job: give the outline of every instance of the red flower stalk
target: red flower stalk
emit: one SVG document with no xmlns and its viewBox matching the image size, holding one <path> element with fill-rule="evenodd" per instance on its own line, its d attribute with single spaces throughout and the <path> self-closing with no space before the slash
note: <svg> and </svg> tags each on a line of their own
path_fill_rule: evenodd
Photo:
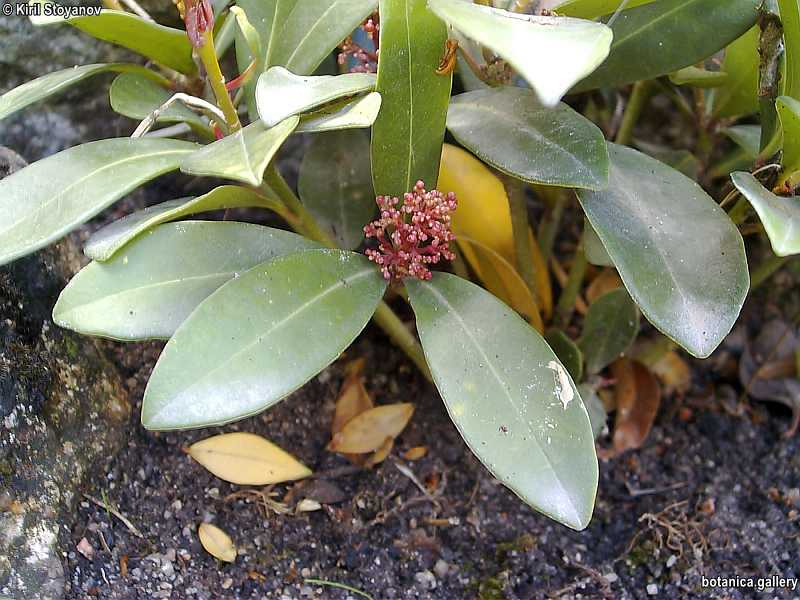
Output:
<svg viewBox="0 0 800 600">
<path fill-rule="evenodd" d="M 380 26 L 378 13 L 376 12 L 364 23 L 359 27 L 365 32 L 375 49 L 374 51 L 365 48 L 355 42 L 352 37 L 346 38 L 340 47 L 341 51 L 338 57 L 338 63 L 343 66 L 351 56 L 355 64 L 350 68 L 350 72 L 377 72 L 379 37 Z"/>
<path fill-rule="evenodd" d="M 200 48 L 205 44 L 204 35 L 207 31 L 212 29 L 214 25 L 214 17 L 212 8 L 209 0 L 183 0 L 178 3 L 178 7 L 185 24 L 188 36 L 193 47 Z"/>
<path fill-rule="evenodd" d="M 376 201 L 380 209 L 380 218 L 365 226 L 364 231 L 367 238 L 377 238 L 379 248 L 366 250 L 367 257 L 379 266 L 385 278 L 399 280 L 406 277 L 413 277 L 427 281 L 432 275 L 427 265 L 438 263 L 442 258 L 452 261 L 455 257 L 448 244 L 456 238 L 451 230 L 451 214 L 457 209 L 456 195 L 451 192 L 446 195 L 436 190 L 426 191 L 424 183 L 419 180 L 411 192 L 404 194 L 402 205 L 398 207 L 399 201 L 398 197 L 378 196 Z"/>
</svg>

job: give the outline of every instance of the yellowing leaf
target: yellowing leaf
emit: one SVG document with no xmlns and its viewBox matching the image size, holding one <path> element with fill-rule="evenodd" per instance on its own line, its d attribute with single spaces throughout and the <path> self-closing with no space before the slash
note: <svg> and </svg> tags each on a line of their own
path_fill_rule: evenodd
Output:
<svg viewBox="0 0 800 600">
<path fill-rule="evenodd" d="M 369 458 L 365 463 L 365 467 L 370 468 L 384 461 L 389 455 L 394 446 L 394 438 L 387 436 L 383 443 Z"/>
<path fill-rule="evenodd" d="M 255 434 L 238 432 L 218 435 L 198 442 L 189 447 L 188 454 L 216 476 L 231 483 L 242 485 L 264 485 L 300 479 L 310 476 L 312 472 L 292 456 L 274 444 Z"/>
<path fill-rule="evenodd" d="M 234 562 L 236 558 L 236 548 L 228 534 L 216 526 L 209 523 L 202 523 L 198 529 L 198 534 L 201 544 L 207 552 L 218 559 L 227 562 Z"/>
<path fill-rule="evenodd" d="M 511 218 L 507 195 L 502 183 L 483 163 L 461 148 L 444 144 L 437 188 L 445 192 L 455 191 L 458 201 L 458 208 L 453 216 L 452 225 L 458 241 L 460 235 L 495 252 L 511 265 L 516 265 Z M 531 231 L 532 260 L 536 271 L 536 302 L 545 317 L 549 317 L 552 311 L 552 294 L 546 264 Z M 484 271 L 488 267 L 477 257 L 475 249 L 459 242 L 459 247 L 466 260 L 486 284 L 489 291 L 501 297 L 502 292 L 491 286 Z M 511 304 L 515 310 L 525 313 L 524 305 Z"/>
<path fill-rule="evenodd" d="M 414 406 L 409 403 L 399 403 L 376 407 L 362 413 L 348 422 L 340 432 L 336 433 L 328 447 L 330 451 L 341 453 L 365 453 L 372 452 L 378 449 L 384 444 L 387 437 L 395 438 L 401 433 L 408 423 L 414 411 Z"/>
<path fill-rule="evenodd" d="M 372 400 L 364 386 L 360 376 L 357 370 L 349 375 L 345 380 L 340 391 L 340 395 L 337 401 L 331 429 L 332 429 L 332 436 L 341 431 L 345 424 L 360 414 L 374 407 Z"/>
<path fill-rule="evenodd" d="M 669 351 L 650 367 L 652 371 L 662 382 L 665 386 L 667 390 L 674 390 L 681 394 L 685 394 L 689 390 L 691 383 L 691 372 L 689 367 L 685 360 L 675 351 Z"/>
<path fill-rule="evenodd" d="M 528 286 L 516 270 L 503 256 L 486 246 L 465 236 L 459 236 L 458 241 L 459 246 L 466 257 L 469 251 L 476 266 L 486 286 L 494 295 L 513 308 L 529 321 L 539 332 L 543 332 L 543 324 L 538 306 Z"/>
</svg>

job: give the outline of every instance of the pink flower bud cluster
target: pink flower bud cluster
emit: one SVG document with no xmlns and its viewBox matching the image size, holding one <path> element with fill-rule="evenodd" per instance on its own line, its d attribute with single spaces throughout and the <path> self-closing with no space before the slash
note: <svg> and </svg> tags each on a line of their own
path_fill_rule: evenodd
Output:
<svg viewBox="0 0 800 600">
<path fill-rule="evenodd" d="M 373 51 L 367 49 L 358 44 L 350 37 L 346 38 L 341 45 L 341 52 L 338 57 L 338 63 L 343 66 L 351 57 L 355 64 L 350 68 L 350 72 L 368 72 L 375 73 L 377 69 L 379 38 L 379 30 L 380 30 L 378 13 L 376 12 L 363 24 L 361 25 L 361 29 L 365 32 L 375 50 Z"/>
<path fill-rule="evenodd" d="M 424 182 L 418 181 L 411 192 L 404 194 L 401 206 L 397 197 L 377 196 L 376 201 L 380 209 L 380 218 L 365 226 L 364 231 L 367 238 L 376 238 L 379 248 L 366 250 L 367 257 L 378 265 L 387 280 L 413 277 L 423 280 L 431 279 L 429 265 L 438 263 L 441 259 L 452 260 L 456 257 L 448 246 L 455 238 L 451 230 L 451 216 L 457 207 L 456 195 L 451 192 L 446 195 L 436 190 L 426 191 Z"/>
</svg>

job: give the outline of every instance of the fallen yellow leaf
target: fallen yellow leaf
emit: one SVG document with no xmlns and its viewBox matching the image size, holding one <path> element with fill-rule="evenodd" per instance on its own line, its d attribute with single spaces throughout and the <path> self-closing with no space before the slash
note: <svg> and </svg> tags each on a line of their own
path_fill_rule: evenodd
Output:
<svg viewBox="0 0 800 600">
<path fill-rule="evenodd" d="M 367 460 L 364 465 L 367 468 L 371 468 L 384 461 L 389 455 L 394 446 L 394 438 L 387 436 L 383 443 Z"/>
<path fill-rule="evenodd" d="M 198 529 L 198 534 L 201 544 L 207 552 L 218 559 L 227 562 L 234 562 L 236 558 L 236 548 L 228 534 L 214 525 L 209 523 L 202 523 Z"/>
<path fill-rule="evenodd" d="M 379 449 L 384 444 L 387 437 L 396 438 L 407 425 L 414 411 L 414 406 L 409 403 L 399 403 L 376 407 L 362 413 L 351 420 L 333 438 L 328 447 L 330 451 L 349 454 L 353 453 L 358 454 L 372 452 Z"/>
<path fill-rule="evenodd" d="M 188 448 L 188 454 L 216 476 L 231 483 L 242 485 L 264 485 L 300 479 L 310 476 L 313 472 L 292 456 L 274 444 L 260 436 L 249 433 L 238 432 L 218 435 L 198 442 Z"/>
<path fill-rule="evenodd" d="M 651 370 L 664 384 L 667 390 L 674 390 L 681 394 L 685 394 L 689 389 L 691 385 L 691 372 L 687 363 L 674 351 L 669 351 L 651 366 Z"/>
<path fill-rule="evenodd" d="M 464 257 L 492 293 L 498 294 L 487 282 L 485 273 L 486 265 L 482 265 L 474 250 L 459 241 L 462 236 L 491 249 L 505 259 L 509 265 L 516 266 L 516 260 L 509 204 L 505 189 L 502 183 L 483 163 L 461 148 L 446 143 L 443 147 L 438 186 L 444 192 L 455 191 L 458 201 L 458 208 L 452 218 L 452 226 L 459 247 Z M 532 232 L 529 229 L 532 251 L 531 257 L 536 273 L 536 302 L 545 317 L 549 318 L 552 312 L 552 294 L 547 267 Z M 512 305 L 515 310 L 524 312 L 523 307 Z"/>
<path fill-rule="evenodd" d="M 350 374 L 345 380 L 340 391 L 340 395 L 336 402 L 336 406 L 331 428 L 333 436 L 341 430 L 346 423 L 367 410 L 371 409 L 374 405 L 372 400 L 364 386 L 361 378 L 357 372 Z"/>
<path fill-rule="evenodd" d="M 413 461 L 418 460 L 422 458 L 426 455 L 428 450 L 426 446 L 418 446 L 408 449 L 403 455 L 404 459 L 409 461 Z"/>
</svg>

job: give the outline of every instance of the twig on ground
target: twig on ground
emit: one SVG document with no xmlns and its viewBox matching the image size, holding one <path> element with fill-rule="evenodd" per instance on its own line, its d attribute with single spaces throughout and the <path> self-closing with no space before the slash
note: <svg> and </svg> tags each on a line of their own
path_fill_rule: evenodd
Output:
<svg viewBox="0 0 800 600">
<path fill-rule="evenodd" d="M 85 498 L 89 500 L 98 506 L 106 510 L 122 522 L 128 529 L 131 533 L 144 540 L 144 535 L 140 532 L 126 516 L 112 506 L 108 502 L 104 502 L 88 494 L 83 494 Z"/>
</svg>

